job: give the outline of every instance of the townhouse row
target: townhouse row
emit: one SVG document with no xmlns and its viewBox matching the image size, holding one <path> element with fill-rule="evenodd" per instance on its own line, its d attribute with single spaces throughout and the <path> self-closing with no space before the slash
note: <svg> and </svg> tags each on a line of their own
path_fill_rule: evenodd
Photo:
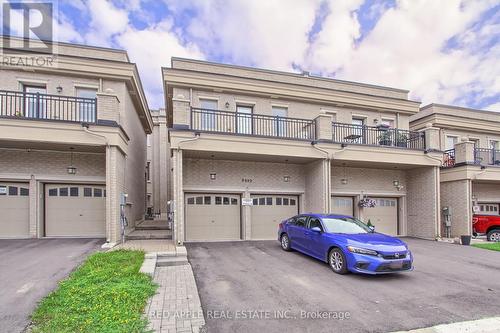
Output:
<svg viewBox="0 0 500 333">
<path fill-rule="evenodd" d="M 429 238 L 470 234 L 473 211 L 498 214 L 500 171 L 497 159 L 500 119 L 496 113 L 437 105 L 420 108 L 420 103 L 410 100 L 406 90 L 335 80 L 305 74 L 296 74 L 174 58 L 169 68 L 162 68 L 165 108 L 149 111 L 136 67 L 124 51 L 58 43 L 55 66 L 10 66 L 0 63 L 0 238 L 69 237 L 105 237 L 110 246 L 118 242 L 145 218 L 170 219 L 174 242 L 261 239 L 276 239 L 277 224 L 283 219 L 302 212 L 328 212 L 352 215 L 374 225 L 377 231 L 394 235 Z M 8 51 L 15 55 L 19 52 L 14 48 Z"/>
</svg>

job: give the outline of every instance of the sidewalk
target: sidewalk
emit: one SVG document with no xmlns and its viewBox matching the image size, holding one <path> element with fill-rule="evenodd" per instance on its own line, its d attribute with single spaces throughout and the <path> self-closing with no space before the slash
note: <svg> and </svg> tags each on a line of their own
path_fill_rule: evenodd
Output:
<svg viewBox="0 0 500 333">
<path fill-rule="evenodd" d="M 491 317 L 493 318 L 488 318 L 472 321 L 459 322 L 450 324 L 444 324 L 431 327 L 418 329 L 407 331 L 399 331 L 393 333 L 495 333 L 500 331 L 500 317 Z"/>
</svg>

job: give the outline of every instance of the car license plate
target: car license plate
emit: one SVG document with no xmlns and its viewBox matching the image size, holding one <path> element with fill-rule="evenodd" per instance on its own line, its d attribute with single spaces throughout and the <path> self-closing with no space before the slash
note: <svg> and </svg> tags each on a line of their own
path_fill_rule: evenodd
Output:
<svg viewBox="0 0 500 333">
<path fill-rule="evenodd" d="M 389 264 L 391 269 L 402 269 L 403 265 L 403 262 L 401 261 L 395 261 L 397 262 L 392 262 Z"/>
</svg>

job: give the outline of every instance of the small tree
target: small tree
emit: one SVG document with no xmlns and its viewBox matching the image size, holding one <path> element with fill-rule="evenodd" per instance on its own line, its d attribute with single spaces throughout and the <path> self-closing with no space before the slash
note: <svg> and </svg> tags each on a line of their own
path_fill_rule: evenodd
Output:
<svg viewBox="0 0 500 333">
<path fill-rule="evenodd" d="M 367 223 L 368 228 L 369 227 L 373 227 L 373 223 L 372 225 L 370 218 Z"/>
</svg>

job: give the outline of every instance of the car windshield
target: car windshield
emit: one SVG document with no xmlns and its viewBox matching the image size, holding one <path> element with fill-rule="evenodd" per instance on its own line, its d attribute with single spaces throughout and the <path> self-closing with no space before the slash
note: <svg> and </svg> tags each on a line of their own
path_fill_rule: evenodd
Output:
<svg viewBox="0 0 500 333">
<path fill-rule="evenodd" d="M 349 217 L 341 217 L 333 218 L 329 217 L 327 218 L 323 218 L 322 220 L 327 232 L 330 233 L 356 234 L 365 233 L 369 233 L 373 231 L 365 224 L 361 221 L 357 219 Z"/>
</svg>

